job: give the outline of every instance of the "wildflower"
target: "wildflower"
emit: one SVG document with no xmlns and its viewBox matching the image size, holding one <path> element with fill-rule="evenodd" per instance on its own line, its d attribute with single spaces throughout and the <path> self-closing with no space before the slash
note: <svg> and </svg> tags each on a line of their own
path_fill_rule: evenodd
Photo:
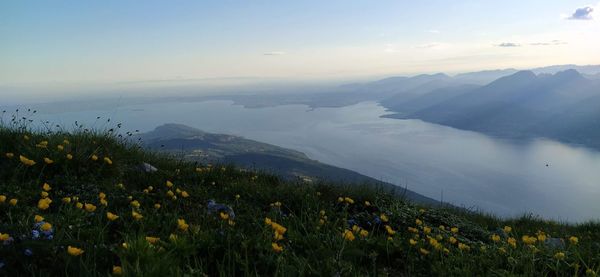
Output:
<svg viewBox="0 0 600 277">
<path fill-rule="evenodd" d="M 39 148 L 47 148 L 48 144 L 48 141 L 41 141 L 40 143 L 36 144 L 36 147 Z"/>
<path fill-rule="evenodd" d="M 13 206 L 16 206 L 18 202 L 18 199 L 12 198 L 14 199 L 10 199 L 9 201 L 9 204 Z"/>
<path fill-rule="evenodd" d="M 100 202 L 101 205 L 106 206 L 108 205 L 108 201 L 105 199 L 101 199 Z"/>
<path fill-rule="evenodd" d="M 129 248 L 129 245 L 125 242 L 124 241 L 121 245 L 122 248 L 127 249 Z"/>
<path fill-rule="evenodd" d="M 408 231 L 412 233 L 418 233 L 418 229 L 413 227 L 408 227 Z"/>
<path fill-rule="evenodd" d="M 47 232 L 52 230 L 52 225 L 50 223 L 46 222 L 44 223 L 40 226 L 40 228 L 41 230 Z"/>
<path fill-rule="evenodd" d="M 49 164 L 53 164 L 55 162 L 51 159 L 46 157 L 43 159 L 45 163 L 49 165 Z"/>
<path fill-rule="evenodd" d="M 241 196 L 238 194 L 236 194 L 235 197 L 236 200 L 240 199 Z"/>
<path fill-rule="evenodd" d="M 430 252 L 427 250 L 423 248 L 420 248 L 419 251 L 421 254 L 425 256 L 429 254 Z"/>
<path fill-rule="evenodd" d="M 385 225 L 385 228 L 387 232 L 390 236 L 395 234 L 396 232 L 393 230 L 391 226 L 387 225 Z"/>
<path fill-rule="evenodd" d="M 424 227 L 423 230 L 425 234 L 427 234 L 431 233 L 431 228 L 429 227 Z"/>
<path fill-rule="evenodd" d="M 557 252 L 554 256 L 555 259 L 559 260 L 563 260 L 565 257 L 565 253 L 563 252 Z"/>
<path fill-rule="evenodd" d="M 106 215 L 108 219 L 108 220 L 113 221 L 119 218 L 119 216 L 117 216 L 117 215 L 110 212 L 107 212 Z"/>
<path fill-rule="evenodd" d="M 271 245 L 274 252 L 279 253 L 281 253 L 283 251 L 283 247 L 278 244 L 279 243 L 273 242 Z"/>
<path fill-rule="evenodd" d="M 444 225 L 440 225 L 438 228 L 443 231 L 445 231 L 445 226 Z"/>
<path fill-rule="evenodd" d="M 42 198 L 47 198 L 49 195 L 49 193 L 45 191 L 42 191 L 40 194 Z"/>
<path fill-rule="evenodd" d="M 189 196 L 188 192 L 184 191 L 182 191 L 181 194 L 182 197 L 185 198 L 189 197 Z"/>
<path fill-rule="evenodd" d="M 6 234 L 0 233 L 0 241 L 8 241 L 10 239 L 10 235 L 8 234 Z"/>
<path fill-rule="evenodd" d="M 420 219 L 416 219 L 415 222 L 417 226 L 421 226 L 423 223 Z"/>
<path fill-rule="evenodd" d="M 516 242 L 517 242 L 515 238 L 509 237 L 507 240 L 508 244 L 514 248 L 516 248 Z"/>
<path fill-rule="evenodd" d="M 229 218 L 229 214 L 227 213 L 220 212 L 220 218 L 224 220 L 230 219 Z"/>
<path fill-rule="evenodd" d="M 142 215 L 134 211 L 132 211 L 132 217 L 136 220 L 140 220 L 144 217 Z"/>
<path fill-rule="evenodd" d="M 4 195 L 0 195 L 0 203 L 4 203 L 6 201 L 7 197 Z"/>
<path fill-rule="evenodd" d="M 20 158 L 19 156 L 21 163 L 22 163 L 27 166 L 32 166 L 36 164 L 36 162 L 32 160 L 27 158 L 24 156 L 20 155 Z"/>
<path fill-rule="evenodd" d="M 178 237 L 176 234 L 170 234 L 169 236 L 169 240 L 173 242 L 177 241 Z"/>
<path fill-rule="evenodd" d="M 98 160 L 98 156 L 96 155 L 92 155 L 91 158 L 91 160 L 96 161 Z"/>
<path fill-rule="evenodd" d="M 28 248 L 24 250 L 24 254 L 25 256 L 29 256 L 29 257 L 33 255 L 33 253 L 31 249 Z"/>
<path fill-rule="evenodd" d="M 409 244 L 413 246 L 417 244 L 417 241 L 413 239 L 409 239 Z"/>
<path fill-rule="evenodd" d="M 354 232 L 358 232 L 361 228 L 359 226 L 355 225 L 352 226 L 352 231 Z"/>
<path fill-rule="evenodd" d="M 454 237 L 450 237 L 449 240 L 449 241 L 451 244 L 455 244 L 459 241 Z"/>
<path fill-rule="evenodd" d="M 537 234 L 537 240 L 541 242 L 544 242 L 545 241 L 547 237 L 545 233 L 541 231 L 538 231 Z"/>
<path fill-rule="evenodd" d="M 169 190 L 168 192 L 167 190 L 167 196 L 171 197 L 175 196 L 174 195 L 173 191 Z"/>
<path fill-rule="evenodd" d="M 384 222 L 388 222 L 389 220 L 386 214 L 382 213 L 380 216 L 381 221 Z"/>
<path fill-rule="evenodd" d="M 68 160 L 72 160 L 73 159 L 73 155 L 71 154 L 67 154 L 66 157 Z"/>
<path fill-rule="evenodd" d="M 426 210 L 422 208 L 418 210 L 420 211 L 419 212 L 422 214 L 426 212 Z"/>
<path fill-rule="evenodd" d="M 147 242 L 151 243 L 149 244 L 154 244 L 158 242 L 160 239 L 161 238 L 146 236 L 145 238 Z"/>
<path fill-rule="evenodd" d="M 228 225 L 233 226 L 235 225 L 235 222 L 234 221 L 230 219 L 229 221 L 228 219 Z"/>
<path fill-rule="evenodd" d="M 340 197 L 338 197 L 337 201 L 340 203 L 344 202 L 344 198 Z"/>
<path fill-rule="evenodd" d="M 10 159 L 12 159 L 14 157 L 14 153 L 6 153 L 5 156 Z"/>
<path fill-rule="evenodd" d="M 269 218 L 265 218 L 264 220 L 265 224 L 270 226 L 272 224 L 272 220 Z"/>
<path fill-rule="evenodd" d="M 451 230 L 451 232 L 456 234 L 457 233 L 459 232 L 459 228 L 457 227 L 452 227 Z"/>
<path fill-rule="evenodd" d="M 579 240 L 577 237 L 573 236 L 572 235 L 569 239 L 569 242 L 574 245 L 578 244 Z"/>
<path fill-rule="evenodd" d="M 345 197 L 344 200 L 346 203 L 350 204 L 354 204 L 354 200 L 353 199 L 349 197 Z"/>
<path fill-rule="evenodd" d="M 43 190 L 46 191 L 50 191 L 52 189 L 50 185 L 48 183 L 44 183 L 42 187 Z"/>
<path fill-rule="evenodd" d="M 115 275 L 122 275 L 122 267 L 120 266 L 113 266 L 112 270 L 112 274 Z"/>
<path fill-rule="evenodd" d="M 77 208 L 82 209 L 83 209 L 83 205 L 84 206 L 81 202 L 77 202 L 76 205 Z"/>
<path fill-rule="evenodd" d="M 68 145 L 70 144 L 70 141 L 66 139 L 64 139 L 63 142 L 63 144 Z"/>
<path fill-rule="evenodd" d="M 94 212 L 96 210 L 96 206 L 92 204 L 86 203 L 84 205 L 84 209 L 89 212 Z"/>
<path fill-rule="evenodd" d="M 353 233 L 349 230 L 345 230 L 343 234 L 342 235 L 345 240 L 351 241 L 355 240 L 355 237 Z"/>
<path fill-rule="evenodd" d="M 105 199 L 107 196 L 105 193 L 101 192 L 100 192 L 98 196 L 100 200 L 101 199 Z"/>
<path fill-rule="evenodd" d="M 37 206 L 40 210 L 44 210 L 48 209 L 52 201 L 48 198 L 43 198 L 38 201 L 38 205 Z"/>
<path fill-rule="evenodd" d="M 529 235 L 524 235 L 523 237 L 522 235 L 522 240 L 524 244 L 529 245 L 535 244 L 537 240 L 537 238 L 528 236 Z"/>
<path fill-rule="evenodd" d="M 162 206 L 158 203 L 154 204 L 154 206 L 155 209 L 160 209 L 161 207 Z"/>
<path fill-rule="evenodd" d="M 323 219 L 319 219 L 319 225 L 324 225 L 325 224 L 325 220 Z"/>
<path fill-rule="evenodd" d="M 57 150 L 59 151 L 63 151 L 64 150 L 64 146 L 62 145 L 57 145 Z"/>
<path fill-rule="evenodd" d="M 496 234 L 493 234 L 491 237 L 492 241 L 497 242 L 501 241 L 500 240 L 500 236 Z"/>
<path fill-rule="evenodd" d="M 359 235 L 364 238 L 368 236 L 369 234 L 369 232 L 368 231 L 363 229 L 364 230 L 360 230 Z"/>
<path fill-rule="evenodd" d="M 280 233 L 275 231 L 274 234 L 274 240 L 279 241 L 279 240 L 283 240 L 284 238 L 283 234 Z"/>
<path fill-rule="evenodd" d="M 167 180 L 166 182 L 166 186 L 169 188 L 173 187 L 173 183 L 172 182 Z"/>
<path fill-rule="evenodd" d="M 35 215 L 34 217 L 34 221 L 37 223 L 38 223 L 44 220 L 44 217 L 39 215 Z"/>
<path fill-rule="evenodd" d="M 28 135 L 24 135 L 23 138 L 23 139 L 28 141 L 30 138 Z"/>
<path fill-rule="evenodd" d="M 278 233 L 283 235 L 287 230 L 286 228 L 279 224 L 275 222 L 272 222 L 270 226 L 271 226 L 274 231 Z"/>
<path fill-rule="evenodd" d="M 508 226 L 504 226 L 503 231 L 506 233 L 510 233 L 512 231 L 512 227 Z"/>
<path fill-rule="evenodd" d="M 103 159 L 106 164 L 111 165 L 113 164 L 112 160 L 108 157 L 104 157 L 104 159 Z"/>
<path fill-rule="evenodd" d="M 84 253 L 84 251 L 82 249 L 70 246 L 68 246 L 67 251 L 69 255 L 74 256 L 78 256 Z"/>
<path fill-rule="evenodd" d="M 463 251 L 469 251 L 470 249 L 470 248 L 467 244 L 459 243 L 458 244 L 458 248 Z"/>
<path fill-rule="evenodd" d="M 178 227 L 181 231 L 185 231 L 184 232 L 188 230 L 189 226 L 184 219 L 178 219 Z"/>
<path fill-rule="evenodd" d="M 130 205 L 135 208 L 139 208 L 140 206 L 140 205 L 139 201 L 135 200 L 133 201 L 132 202 L 131 200 Z"/>
<path fill-rule="evenodd" d="M 178 188 L 176 188 L 176 192 L 177 194 L 181 194 L 181 190 Z"/>
<path fill-rule="evenodd" d="M 372 205 L 371 204 L 369 201 L 365 201 L 364 204 L 364 205 L 368 207 Z"/>
<path fill-rule="evenodd" d="M 70 203 L 71 202 L 71 198 L 69 197 L 64 197 L 63 199 L 62 197 L 62 202 L 66 204 Z"/>
</svg>

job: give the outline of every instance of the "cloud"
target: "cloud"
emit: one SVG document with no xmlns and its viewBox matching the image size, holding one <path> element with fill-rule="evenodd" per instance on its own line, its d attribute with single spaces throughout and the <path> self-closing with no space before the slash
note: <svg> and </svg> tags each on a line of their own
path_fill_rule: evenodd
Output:
<svg viewBox="0 0 600 277">
<path fill-rule="evenodd" d="M 563 45 L 568 44 L 567 42 L 559 40 L 551 40 L 553 41 L 545 42 L 537 42 L 531 43 L 528 45 L 535 46 L 546 46 Z"/>
<path fill-rule="evenodd" d="M 267 52 L 263 53 L 263 55 L 268 56 L 278 56 L 285 55 L 288 53 L 281 51 L 270 51 L 272 52 Z"/>
<path fill-rule="evenodd" d="M 573 20 L 589 20 L 593 19 L 591 14 L 594 10 L 594 8 L 587 6 L 585 7 L 579 8 L 569 17 L 566 19 Z"/>
<path fill-rule="evenodd" d="M 494 46 L 501 47 L 520 47 L 521 45 L 521 44 L 510 42 L 503 42 L 505 43 L 501 43 Z"/>
</svg>

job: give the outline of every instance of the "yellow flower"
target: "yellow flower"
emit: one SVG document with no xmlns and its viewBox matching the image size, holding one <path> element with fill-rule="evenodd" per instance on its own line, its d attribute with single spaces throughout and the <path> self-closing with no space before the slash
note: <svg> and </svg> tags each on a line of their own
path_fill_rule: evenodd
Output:
<svg viewBox="0 0 600 277">
<path fill-rule="evenodd" d="M 77 208 L 82 209 L 83 208 L 83 204 L 79 202 L 77 202 L 76 205 Z"/>
<path fill-rule="evenodd" d="M 127 249 L 128 249 L 129 246 L 128 245 L 126 242 L 124 242 L 121 244 L 122 248 Z"/>
<path fill-rule="evenodd" d="M 140 205 L 139 201 L 135 200 L 133 201 L 132 202 L 131 200 L 130 205 L 135 208 L 139 208 L 140 206 Z"/>
<path fill-rule="evenodd" d="M 507 240 L 508 244 L 514 248 L 516 248 L 516 242 L 517 242 L 515 238 L 509 237 Z"/>
<path fill-rule="evenodd" d="M 57 145 L 57 150 L 59 151 L 63 151 L 64 150 L 64 146 L 62 145 Z"/>
<path fill-rule="evenodd" d="M 96 155 L 92 155 L 91 158 L 91 160 L 96 161 L 98 160 L 98 156 Z"/>
<path fill-rule="evenodd" d="M 409 239 L 409 241 L 410 245 L 414 245 L 413 246 L 417 244 L 417 241 L 413 239 Z"/>
<path fill-rule="evenodd" d="M 51 164 L 55 162 L 51 159 L 46 157 L 45 156 L 44 161 L 46 164 Z"/>
<path fill-rule="evenodd" d="M 181 194 L 182 197 L 185 198 L 189 197 L 189 196 L 188 192 L 184 191 L 182 191 Z"/>
<path fill-rule="evenodd" d="M 121 183 L 120 183 L 116 185 L 118 188 L 123 189 L 125 188 L 123 184 Z"/>
<path fill-rule="evenodd" d="M 43 198 L 38 201 L 38 205 L 37 206 L 40 210 L 44 210 L 48 209 L 52 201 L 48 198 Z"/>
<path fill-rule="evenodd" d="M 12 159 L 14 157 L 14 153 L 7 153 L 5 154 L 7 158 Z"/>
<path fill-rule="evenodd" d="M 361 228 L 359 226 L 355 225 L 352 226 L 352 231 L 354 232 L 358 232 Z"/>
<path fill-rule="evenodd" d="M 66 157 L 68 160 L 72 160 L 73 159 L 73 155 L 71 154 L 67 154 Z"/>
<path fill-rule="evenodd" d="M 537 237 L 538 241 L 543 242 L 545 241 L 547 237 L 545 233 L 541 231 L 540 230 L 537 234 Z"/>
<path fill-rule="evenodd" d="M 64 139 L 63 142 L 63 144 L 68 145 L 70 144 L 70 141 L 66 139 Z"/>
<path fill-rule="evenodd" d="M 112 270 L 112 274 L 115 275 L 122 275 L 122 267 L 120 266 L 113 266 Z"/>
<path fill-rule="evenodd" d="M 0 203 L 4 203 L 6 201 L 7 197 L 4 195 L 0 195 Z"/>
<path fill-rule="evenodd" d="M 350 204 L 354 204 L 354 200 L 353 199 L 349 197 L 345 197 L 344 200 L 346 203 Z"/>
<path fill-rule="evenodd" d="M 106 194 L 102 192 L 100 192 L 98 196 L 100 200 L 101 199 L 105 199 L 106 198 Z"/>
<path fill-rule="evenodd" d="M 430 234 L 431 232 L 431 228 L 429 227 L 424 227 L 423 230 L 425 234 Z"/>
<path fill-rule="evenodd" d="M 451 230 L 452 233 L 458 233 L 459 231 L 458 227 L 452 227 Z"/>
<path fill-rule="evenodd" d="M 389 235 L 391 236 L 395 234 L 396 233 L 392 228 L 391 226 L 387 225 L 385 225 L 385 228 L 388 234 Z"/>
<path fill-rule="evenodd" d="M 42 188 L 43 188 L 44 191 L 50 191 L 52 189 L 50 185 L 48 183 L 44 183 Z"/>
<path fill-rule="evenodd" d="M 178 219 L 178 227 L 181 231 L 185 231 L 184 232 L 188 230 L 189 226 L 184 219 Z"/>
<path fill-rule="evenodd" d="M 506 233 L 510 233 L 512 231 L 512 227 L 508 226 L 504 226 L 503 231 Z"/>
<path fill-rule="evenodd" d="M 47 198 L 49 195 L 49 193 L 45 191 L 42 191 L 40 194 L 42 198 Z"/>
<path fill-rule="evenodd" d="M 420 219 L 416 219 L 415 222 L 417 226 L 419 226 L 423 224 L 423 223 Z"/>
<path fill-rule="evenodd" d="M 177 241 L 178 237 L 176 234 L 170 234 L 169 239 L 169 240 L 173 242 Z"/>
<path fill-rule="evenodd" d="M 111 165 L 113 164 L 112 160 L 108 157 L 104 157 L 104 159 L 103 159 L 106 164 Z"/>
<path fill-rule="evenodd" d="M 41 148 L 47 148 L 48 144 L 48 141 L 41 141 L 40 143 L 36 144 L 36 147 Z"/>
<path fill-rule="evenodd" d="M 529 235 L 524 235 L 523 237 L 522 235 L 522 240 L 524 244 L 528 245 L 535 244 L 537 240 L 537 238 L 528 236 Z"/>
<path fill-rule="evenodd" d="M 563 260 L 565 257 L 565 253 L 561 252 L 557 252 L 554 256 L 555 259 L 559 260 Z"/>
<path fill-rule="evenodd" d="M 364 230 L 360 230 L 359 235 L 364 238 L 368 236 L 369 234 L 369 232 L 368 231 L 363 229 Z"/>
<path fill-rule="evenodd" d="M 84 207 L 86 211 L 90 212 L 94 212 L 96 210 L 96 206 L 92 204 L 88 203 L 84 204 Z"/>
<path fill-rule="evenodd" d="M 471 248 L 467 245 L 462 243 L 458 243 L 458 248 L 463 251 L 469 251 L 470 249 Z"/>
<path fill-rule="evenodd" d="M 354 236 L 353 232 L 352 232 L 349 230 L 345 230 L 343 234 L 342 235 L 345 240 L 351 241 L 355 240 L 355 236 Z"/>
<path fill-rule="evenodd" d="M 230 219 L 229 218 L 229 214 L 227 213 L 220 212 L 220 215 L 221 219 L 226 220 Z"/>
<path fill-rule="evenodd" d="M 67 251 L 69 255 L 74 256 L 78 256 L 84 253 L 84 251 L 82 249 L 70 246 L 68 246 Z"/>
<path fill-rule="evenodd" d="M 426 210 L 422 208 L 418 210 L 420 211 L 419 212 L 422 214 L 426 212 Z"/>
<path fill-rule="evenodd" d="M 161 238 L 146 236 L 145 238 L 147 242 L 151 243 L 149 244 L 154 244 L 158 242 L 160 239 Z"/>
<path fill-rule="evenodd" d="M 35 215 L 34 217 L 34 221 L 37 223 L 40 222 L 44 220 L 44 217 L 39 215 Z"/>
<path fill-rule="evenodd" d="M 417 233 L 419 232 L 417 228 L 412 227 L 408 227 L 408 231 L 412 233 Z"/>
<path fill-rule="evenodd" d="M 575 245 L 578 244 L 579 240 L 577 237 L 573 236 L 572 235 L 569 239 L 569 241 L 570 243 Z"/>
<path fill-rule="evenodd" d="M 429 254 L 430 252 L 427 250 L 423 248 L 420 248 L 419 251 L 423 256 L 424 254 L 424 256 Z"/>
<path fill-rule="evenodd" d="M 14 199 L 10 199 L 9 201 L 9 204 L 13 206 L 16 206 L 18 202 L 18 199 L 12 198 Z"/>
<path fill-rule="evenodd" d="M 370 207 L 371 205 L 372 204 L 368 201 L 366 201 L 364 202 L 365 206 Z"/>
<path fill-rule="evenodd" d="M 106 206 L 108 205 L 108 203 L 106 199 L 101 199 L 100 202 L 101 205 Z"/>
<path fill-rule="evenodd" d="M 40 229 L 43 231 L 50 231 L 52 229 L 52 225 L 50 223 L 46 222 L 40 226 Z"/>
<path fill-rule="evenodd" d="M 492 241 L 497 242 L 499 242 L 501 238 L 500 237 L 499 235 L 495 234 L 494 233 L 491 237 Z"/>
<path fill-rule="evenodd" d="M 265 224 L 270 226 L 272 224 L 272 220 L 269 218 L 265 218 L 264 220 Z"/>
<path fill-rule="evenodd" d="M 173 191 L 169 190 L 168 192 L 167 190 L 167 196 L 171 197 L 175 196 L 174 195 Z"/>
<path fill-rule="evenodd" d="M 386 214 L 382 213 L 380 216 L 381 221 L 384 222 L 388 222 L 389 220 Z"/>
<path fill-rule="evenodd" d="M 241 196 L 238 194 L 236 194 L 235 197 L 236 200 L 240 199 Z"/>
<path fill-rule="evenodd" d="M 284 238 L 283 234 L 277 233 L 279 232 L 274 232 L 274 240 L 279 241 L 279 240 L 283 240 Z"/>
<path fill-rule="evenodd" d="M 166 186 L 169 188 L 173 187 L 174 184 L 172 182 L 167 180 L 166 182 Z"/>
<path fill-rule="evenodd" d="M 160 209 L 161 207 L 162 206 L 158 203 L 154 204 L 154 206 L 155 209 Z"/>
<path fill-rule="evenodd" d="M 344 202 L 344 198 L 340 197 L 339 196 L 337 200 L 339 203 Z"/>
<path fill-rule="evenodd" d="M 181 190 L 178 188 L 176 188 L 176 192 L 177 194 L 181 194 Z"/>
<path fill-rule="evenodd" d="M 8 234 L 6 234 L 0 233 L 0 241 L 6 241 L 10 239 L 10 235 Z"/>
<path fill-rule="evenodd" d="M 117 216 L 117 215 L 110 212 L 107 212 L 106 215 L 108 219 L 108 220 L 113 221 L 119 218 L 119 216 Z"/>
<path fill-rule="evenodd" d="M 444 225 L 440 225 L 438 228 L 443 231 L 445 231 L 446 230 Z"/>
<path fill-rule="evenodd" d="M 23 163 L 24 165 L 31 166 L 32 166 L 36 164 L 36 162 L 30 159 L 29 159 L 22 155 L 20 155 L 20 158 L 19 156 L 21 163 Z"/>
<path fill-rule="evenodd" d="M 71 202 L 71 198 L 69 197 L 64 197 L 63 199 L 62 197 L 62 202 L 66 204 L 70 203 Z"/>
<path fill-rule="evenodd" d="M 275 242 L 274 241 L 271 245 L 274 252 L 279 253 L 283 251 L 283 247 L 278 244 Z"/>
<path fill-rule="evenodd" d="M 459 241 L 454 237 L 450 237 L 449 240 L 449 241 L 451 244 L 455 244 Z"/>
<path fill-rule="evenodd" d="M 27 135 L 25 135 L 23 136 L 24 140 L 28 140 L 27 141 L 31 138 Z"/>
<path fill-rule="evenodd" d="M 134 211 L 132 211 L 132 217 L 136 220 L 140 220 L 144 217 L 142 215 Z"/>
</svg>

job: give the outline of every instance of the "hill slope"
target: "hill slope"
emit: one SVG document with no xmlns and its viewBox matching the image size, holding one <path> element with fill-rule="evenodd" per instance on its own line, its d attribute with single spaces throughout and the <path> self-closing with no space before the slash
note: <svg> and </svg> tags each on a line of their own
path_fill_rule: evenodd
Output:
<svg viewBox="0 0 600 277">
<path fill-rule="evenodd" d="M 232 167 L 206 167 L 150 153 L 107 134 L 75 133 L 32 133 L 23 128 L 0 128 L 0 276 L 106 276 L 110 274 L 133 276 L 200 276 L 269 275 L 286 276 L 309 275 L 475 276 L 498 275 L 594 275 L 600 266 L 600 224 L 589 223 L 573 226 L 543 221 L 528 217 L 505 221 L 475 213 L 435 208 L 421 208 L 383 191 L 354 186 L 345 187 L 284 181 L 273 176 L 241 171 Z"/>
</svg>

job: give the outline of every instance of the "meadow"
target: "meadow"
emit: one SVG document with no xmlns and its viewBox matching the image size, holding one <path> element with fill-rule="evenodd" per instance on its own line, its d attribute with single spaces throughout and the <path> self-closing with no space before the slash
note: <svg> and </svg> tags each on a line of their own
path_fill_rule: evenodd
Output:
<svg viewBox="0 0 600 277">
<path fill-rule="evenodd" d="M 77 129 L 70 131 L 54 128 L 31 130 L 26 118 L 15 118 L 0 125 L 0 275 L 7 276 L 308 276 L 596 276 L 600 269 L 600 222 L 570 224 L 544 220 L 532 215 L 509 219 L 453 207 L 430 207 L 414 204 L 384 189 L 362 184 L 311 183 L 287 181 L 265 173 L 242 170 L 230 165 L 198 164 L 147 151 L 114 129 L 100 130 Z"/>
</svg>

